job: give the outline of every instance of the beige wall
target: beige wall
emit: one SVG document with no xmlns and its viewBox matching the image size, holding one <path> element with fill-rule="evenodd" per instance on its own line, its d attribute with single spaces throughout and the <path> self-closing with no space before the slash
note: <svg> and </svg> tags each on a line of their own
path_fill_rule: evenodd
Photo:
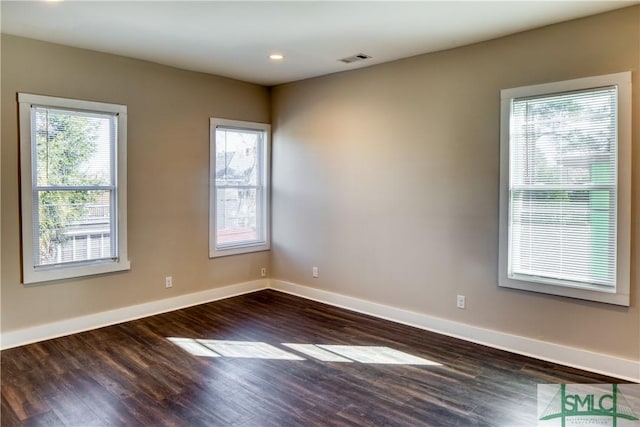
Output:
<svg viewBox="0 0 640 427">
<path fill-rule="evenodd" d="M 272 272 L 276 278 L 499 331 L 636 360 L 640 359 L 640 279 L 638 266 L 640 203 L 640 78 L 640 6 L 443 52 L 425 55 L 355 71 L 280 86 L 273 90 L 273 237 Z M 633 170 L 632 279 L 631 307 L 627 308 L 507 289 L 497 287 L 499 151 L 499 90 L 505 88 L 629 70 L 633 71 L 633 145 Z M 455 309 L 456 294 L 467 295 L 467 310 Z M 311 266 L 320 268 L 320 278 L 311 279 Z"/>
<path fill-rule="evenodd" d="M 269 90 L 259 86 L 125 58 L 9 36 L 2 36 L 1 69 L 1 316 L 3 332 L 260 278 L 259 267 L 270 266 L 272 277 L 482 327 L 636 360 L 640 358 L 640 326 L 638 252 L 640 248 L 640 148 L 633 152 L 632 301 L 628 308 L 497 288 L 499 129 L 499 90 L 503 88 L 629 70 L 633 71 L 634 146 L 638 146 L 640 123 L 640 6 L 466 47 L 277 87 L 272 91 L 273 138 L 273 251 L 208 260 L 208 120 L 210 116 L 269 122 Z M 129 118 L 129 251 L 132 268 L 129 272 L 29 286 L 20 284 L 17 106 L 16 95 L 18 91 L 126 104 Z M 455 294 L 467 295 L 467 310 L 455 310 Z M 174 276 L 174 289 L 164 290 L 164 275 Z M 320 278 L 311 279 L 311 266 L 320 266 Z"/>
<path fill-rule="evenodd" d="M 1 57 L 2 161 L 1 169 L 2 221 L 1 319 L 3 332 L 227 285 L 259 278 L 260 268 L 269 264 L 269 252 L 208 260 L 208 180 L 209 116 L 264 122 L 269 122 L 269 92 L 267 88 L 219 77 L 179 70 L 142 61 L 3 35 Z M 131 271 L 94 277 L 26 286 L 20 284 L 20 255 L 18 169 L 17 92 L 24 92 L 124 104 L 128 106 L 128 243 Z M 173 275 L 175 286 L 167 291 L 164 287 L 165 275 Z"/>
</svg>

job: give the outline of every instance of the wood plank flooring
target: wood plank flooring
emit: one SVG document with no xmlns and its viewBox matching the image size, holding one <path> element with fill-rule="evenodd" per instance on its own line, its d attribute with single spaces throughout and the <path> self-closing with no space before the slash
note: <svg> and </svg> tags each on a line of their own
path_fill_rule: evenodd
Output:
<svg viewBox="0 0 640 427">
<path fill-rule="evenodd" d="M 622 381 L 477 345 L 276 292 L 267 290 L 1 352 L 1 426 L 240 426 L 521 426 L 536 426 L 536 383 L 609 383 Z M 293 350 L 282 343 L 386 347 L 442 364 L 437 366 L 324 361 Z M 264 348 L 274 348 L 303 360 L 266 359 L 242 357 L 205 345 L 227 340 L 241 352 L 257 345 L 256 355 L 265 357 Z M 219 357 L 196 356 L 166 338 L 182 338 L 194 348 Z"/>
</svg>

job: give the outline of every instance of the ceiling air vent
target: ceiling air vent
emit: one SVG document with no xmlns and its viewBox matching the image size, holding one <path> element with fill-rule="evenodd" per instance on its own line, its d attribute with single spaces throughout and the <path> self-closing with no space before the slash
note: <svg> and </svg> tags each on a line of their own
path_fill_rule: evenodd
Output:
<svg viewBox="0 0 640 427">
<path fill-rule="evenodd" d="M 371 56 L 361 53 L 355 55 L 340 59 L 339 60 L 339 61 L 347 64 L 355 62 L 364 60 L 372 58 L 371 57 Z"/>
</svg>

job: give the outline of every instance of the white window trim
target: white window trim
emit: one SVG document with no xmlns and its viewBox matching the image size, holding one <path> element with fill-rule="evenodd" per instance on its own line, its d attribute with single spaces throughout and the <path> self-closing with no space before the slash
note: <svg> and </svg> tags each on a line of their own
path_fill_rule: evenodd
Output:
<svg viewBox="0 0 640 427">
<path fill-rule="evenodd" d="M 121 105 L 73 99 L 18 93 L 19 109 L 21 172 L 21 202 L 23 283 L 28 284 L 121 271 L 131 269 L 127 251 L 127 136 L 127 106 Z M 114 209 L 117 213 L 117 235 L 116 240 L 118 256 L 115 260 L 88 261 L 65 265 L 40 266 L 36 269 L 33 254 L 33 248 L 36 230 L 33 229 L 32 147 L 31 110 L 32 105 L 102 113 L 110 113 L 117 114 L 118 126 L 118 141 L 116 149 L 116 205 Z"/>
<path fill-rule="evenodd" d="M 270 188 L 271 146 L 271 125 L 263 123 L 234 120 L 215 118 L 210 118 L 210 167 L 209 176 L 210 180 L 209 209 L 209 257 L 213 258 L 254 252 L 270 250 L 271 224 Z M 217 223 L 216 206 L 216 195 L 217 189 L 215 180 L 216 168 L 216 131 L 217 127 L 223 127 L 261 131 L 265 133 L 264 162 L 264 170 L 262 170 L 264 187 L 262 202 L 264 210 L 261 226 L 264 230 L 265 238 L 263 242 L 233 245 L 218 248 L 216 236 Z"/>
<path fill-rule="evenodd" d="M 498 286 L 626 306 L 629 306 L 630 281 L 631 207 L 631 149 L 632 145 L 631 84 L 631 71 L 612 74 L 501 90 L 500 171 L 499 263 L 498 270 Z M 617 198 L 618 202 L 617 219 L 617 247 L 616 286 L 612 290 L 580 288 L 508 278 L 509 216 L 510 208 L 509 204 L 510 154 L 509 128 L 511 103 L 514 98 L 557 93 L 603 87 L 614 85 L 618 86 L 618 155 Z"/>
</svg>

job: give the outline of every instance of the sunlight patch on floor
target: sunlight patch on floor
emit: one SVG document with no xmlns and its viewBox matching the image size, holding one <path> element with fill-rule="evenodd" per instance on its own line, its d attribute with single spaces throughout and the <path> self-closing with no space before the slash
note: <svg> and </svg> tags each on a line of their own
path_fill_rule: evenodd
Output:
<svg viewBox="0 0 640 427">
<path fill-rule="evenodd" d="M 318 346 L 313 344 L 305 344 L 283 343 L 283 345 L 294 350 L 321 361 L 326 362 L 340 362 L 353 363 L 353 361 L 337 354 L 329 351 L 325 350 Z"/>
<path fill-rule="evenodd" d="M 362 346 L 340 345 L 317 345 L 321 348 L 358 362 L 370 364 L 391 364 L 414 365 L 431 365 L 440 366 L 440 364 L 432 361 L 408 354 L 404 352 L 387 347 L 379 346 Z"/>
<path fill-rule="evenodd" d="M 363 346 L 287 343 L 280 344 L 292 351 L 322 362 L 330 362 L 376 364 L 439 366 L 442 364 L 384 346 Z M 306 359 L 296 354 L 263 342 L 201 339 L 177 337 L 170 337 L 166 339 L 194 356 L 207 357 L 245 358 L 279 360 L 294 360 L 301 361 Z"/>
<path fill-rule="evenodd" d="M 262 342 L 228 341 L 210 340 L 205 340 L 195 340 L 199 343 L 214 351 L 222 356 L 232 358 L 251 358 L 264 359 L 287 360 L 305 360 L 305 359 L 292 353 L 286 351 L 269 344 Z"/>
<path fill-rule="evenodd" d="M 195 340 L 190 338 L 185 338 L 169 337 L 166 339 L 178 346 L 184 350 L 196 356 L 209 357 L 220 357 L 220 355 L 203 345 L 199 343 Z"/>
</svg>

